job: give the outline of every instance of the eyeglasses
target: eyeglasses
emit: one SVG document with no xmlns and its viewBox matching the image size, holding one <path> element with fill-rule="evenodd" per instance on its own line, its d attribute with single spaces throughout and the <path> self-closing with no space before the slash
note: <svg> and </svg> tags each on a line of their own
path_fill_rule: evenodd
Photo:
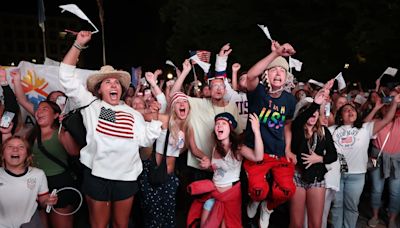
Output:
<svg viewBox="0 0 400 228">
<path fill-rule="evenodd" d="M 217 83 L 219 84 L 211 84 L 211 86 L 209 87 L 219 89 L 225 88 L 225 85 L 221 83 Z"/>
</svg>

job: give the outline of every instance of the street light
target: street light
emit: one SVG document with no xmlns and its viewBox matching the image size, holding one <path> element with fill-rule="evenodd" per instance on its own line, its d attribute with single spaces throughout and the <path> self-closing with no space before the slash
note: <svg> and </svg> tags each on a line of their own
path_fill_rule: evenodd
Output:
<svg viewBox="0 0 400 228">
<path fill-rule="evenodd" d="M 167 76 L 168 79 L 172 79 L 173 78 L 173 74 L 172 73 L 168 73 Z"/>
</svg>

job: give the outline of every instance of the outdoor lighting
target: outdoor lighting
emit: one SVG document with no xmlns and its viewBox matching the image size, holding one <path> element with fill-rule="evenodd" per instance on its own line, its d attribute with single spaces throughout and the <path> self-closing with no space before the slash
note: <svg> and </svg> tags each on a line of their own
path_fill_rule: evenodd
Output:
<svg viewBox="0 0 400 228">
<path fill-rule="evenodd" d="M 198 86 L 202 86 L 202 83 L 200 82 L 198 82 Z"/>
<path fill-rule="evenodd" d="M 172 73 L 168 73 L 167 76 L 168 79 L 172 79 L 173 78 L 173 74 Z"/>
<path fill-rule="evenodd" d="M 36 63 L 36 59 L 32 59 L 32 62 L 35 63 Z"/>
<path fill-rule="evenodd" d="M 15 66 L 15 63 L 13 62 L 12 61 L 10 65 L 12 66 Z"/>
<path fill-rule="evenodd" d="M 348 69 L 350 65 L 347 63 L 344 65 L 345 70 L 346 69 Z"/>
</svg>

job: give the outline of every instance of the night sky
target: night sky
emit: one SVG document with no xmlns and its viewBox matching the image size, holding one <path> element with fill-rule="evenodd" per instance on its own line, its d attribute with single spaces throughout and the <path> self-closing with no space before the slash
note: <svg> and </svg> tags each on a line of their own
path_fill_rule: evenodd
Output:
<svg viewBox="0 0 400 228">
<path fill-rule="evenodd" d="M 105 31 L 106 55 L 107 63 L 116 67 L 128 70 L 132 66 L 143 66 L 148 68 L 162 64 L 165 60 L 165 48 L 164 48 L 166 28 L 161 26 L 159 14 L 160 1 L 116 1 L 104 0 L 103 5 L 105 16 Z M 45 14 L 47 18 L 54 16 L 77 18 L 76 16 L 68 12 L 61 13 L 61 9 L 57 6 L 67 4 L 76 4 L 96 26 L 101 31 L 101 27 L 96 0 L 74 1 L 52 0 L 44 0 L 45 8 Z M 85 52 L 85 62 L 88 69 L 97 69 L 102 65 L 101 32 L 93 35 L 91 42 L 89 43 L 90 49 Z M 7 5 L 0 7 L 1 12 L 30 15 L 37 16 L 37 0 L 31 0 L 29 1 L 7 1 Z M 83 28 L 92 29 L 89 23 L 79 19 Z M 75 28 L 67 28 L 73 30 Z"/>
<path fill-rule="evenodd" d="M 371 0 L 360 2 L 354 0 L 348 1 L 339 1 L 327 0 L 323 2 L 315 0 L 293 1 L 288 0 L 284 2 L 250 0 L 245 2 L 236 0 L 200 0 L 189 4 L 201 9 L 200 14 L 192 17 L 201 17 L 203 12 L 211 17 L 211 30 L 219 32 L 218 23 L 212 24 L 225 19 L 235 21 L 234 18 L 217 13 L 226 9 L 230 16 L 238 16 L 240 22 L 244 21 L 243 31 L 228 30 L 221 28 L 221 34 L 211 34 L 206 31 L 199 37 L 180 37 L 184 42 L 175 41 L 174 46 L 183 47 L 186 54 L 192 44 L 201 44 L 214 55 L 225 42 L 232 42 L 234 51 L 229 58 L 228 64 L 238 61 L 248 68 L 267 53 L 270 44 L 256 24 L 267 23 L 273 37 L 282 42 L 291 42 L 297 51 L 296 58 L 304 61 L 303 70 L 296 74 L 301 80 L 318 77 L 325 80 L 343 70 L 344 63 L 351 63 L 351 68 L 344 73 L 346 78 L 369 82 L 369 86 L 373 86 L 374 81 L 388 66 L 400 68 L 398 53 L 400 51 L 399 38 L 400 23 L 392 20 L 398 16 L 398 1 L 384 0 L 377 5 Z M 125 1 L 115 0 L 102 0 L 105 16 L 105 39 L 107 64 L 112 65 L 116 68 L 128 70 L 133 66 L 142 66 L 145 71 L 165 67 L 165 59 L 172 59 L 179 67 L 183 59 L 188 57 L 181 51 L 177 57 L 168 56 L 167 43 L 173 34 L 186 33 L 207 28 L 209 21 L 201 21 L 197 26 L 182 28 L 174 31 L 170 20 L 163 24 L 160 18 L 160 8 L 171 2 L 185 2 L 177 0 L 154 0 L 150 1 L 140 0 Z M 67 12 L 61 13 L 60 5 L 74 3 L 81 9 L 100 30 L 101 28 L 96 0 L 44 0 L 47 19 L 53 16 L 78 18 Z M 83 54 L 86 69 L 99 69 L 102 64 L 101 33 L 94 34 L 88 48 Z M 37 15 L 37 0 L 22 1 L 14 0 L 3 2 L 0 12 Z M 92 29 L 86 21 L 80 19 L 80 24 L 83 28 Z M 189 14 L 184 16 L 184 20 L 189 19 L 194 10 L 189 8 Z M 286 18 L 298 18 L 299 23 L 295 24 Z M 365 49 L 358 48 L 359 43 L 364 45 Z M 245 52 L 247 48 L 253 48 L 252 52 Z M 390 14 L 387 21 L 381 19 Z M 252 15 L 256 8 L 258 15 Z M 367 15 L 360 18 L 358 14 Z M 248 16 L 240 13 L 245 11 Z M 362 57 L 367 61 L 361 62 Z M 204 37 L 208 38 L 204 44 Z M 246 37 L 248 30 L 250 35 Z"/>
</svg>

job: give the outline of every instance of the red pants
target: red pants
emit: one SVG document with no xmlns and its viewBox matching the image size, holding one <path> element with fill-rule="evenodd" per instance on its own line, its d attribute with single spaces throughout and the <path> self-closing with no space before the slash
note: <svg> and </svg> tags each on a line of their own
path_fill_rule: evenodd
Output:
<svg viewBox="0 0 400 228">
<path fill-rule="evenodd" d="M 288 200 L 293 196 L 296 188 L 293 180 L 294 174 L 294 164 L 287 161 L 286 157 L 277 158 L 279 157 L 272 157 L 268 154 L 264 154 L 263 162 L 254 162 L 246 160 L 244 162 L 244 168 L 248 177 L 249 187 L 248 192 L 252 200 L 257 201 L 266 200 L 268 209 L 271 210 Z M 266 178 L 269 172 L 272 176 L 272 185 L 270 186 Z"/>
</svg>

